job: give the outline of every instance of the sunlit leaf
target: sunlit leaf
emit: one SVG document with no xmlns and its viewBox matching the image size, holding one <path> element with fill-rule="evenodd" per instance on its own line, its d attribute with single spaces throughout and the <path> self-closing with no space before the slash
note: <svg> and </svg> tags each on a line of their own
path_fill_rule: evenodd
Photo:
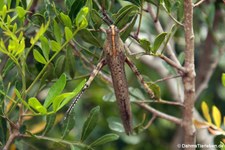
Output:
<svg viewBox="0 0 225 150">
<path fill-rule="evenodd" d="M 90 113 L 88 117 L 84 123 L 82 130 L 81 137 L 81 141 L 84 141 L 90 134 L 93 130 L 97 124 L 99 114 L 100 110 L 100 107 L 98 106 L 94 108 L 90 111 Z"/>
<path fill-rule="evenodd" d="M 30 43 L 33 45 L 38 41 L 41 36 L 45 33 L 50 23 L 50 21 L 48 21 L 47 24 L 43 25 L 45 24 L 42 24 L 39 30 L 36 34 L 34 38 L 33 36 L 30 40 Z"/>
<path fill-rule="evenodd" d="M 67 104 L 67 102 L 68 104 L 70 100 L 71 101 L 73 97 L 75 97 L 81 90 L 85 84 L 86 83 L 86 79 L 84 80 L 79 84 L 78 84 L 74 90 L 73 90 L 72 94 L 65 98 L 60 105 L 57 110 L 57 111 Z"/>
<path fill-rule="evenodd" d="M 47 63 L 44 57 L 35 49 L 33 51 L 33 55 L 36 61 L 41 62 L 39 63 L 46 64 Z"/>
<path fill-rule="evenodd" d="M 15 88 L 14 91 L 15 89 L 15 93 L 16 95 L 23 104 L 25 106 L 29 109 L 33 111 L 30 107 L 28 103 L 23 99 L 22 98 L 22 97 L 19 91 Z"/>
<path fill-rule="evenodd" d="M 47 113 L 47 109 L 34 97 L 32 97 L 28 100 L 28 104 L 37 111 L 42 114 L 46 114 Z"/>
<path fill-rule="evenodd" d="M 213 106 L 212 109 L 212 114 L 215 124 L 218 128 L 221 126 L 221 113 L 217 107 L 215 106 Z"/>
<path fill-rule="evenodd" d="M 66 84 L 66 75 L 64 74 L 62 74 L 58 80 L 53 84 L 48 93 L 48 95 L 45 100 L 44 105 L 45 108 L 48 108 L 51 103 L 52 103 L 54 98 L 60 94 L 63 90 Z"/>
<path fill-rule="evenodd" d="M 60 43 L 57 42 L 53 40 L 51 40 L 50 43 L 52 50 L 56 52 L 60 50 L 61 48 Z"/>
<path fill-rule="evenodd" d="M 99 138 L 89 145 L 92 146 L 97 146 L 102 145 L 109 142 L 117 140 L 119 137 L 117 134 L 107 134 Z"/>
<path fill-rule="evenodd" d="M 74 96 L 74 93 L 72 92 L 68 93 L 64 93 L 57 96 L 53 99 L 53 111 L 55 112 L 59 109 L 60 105 L 64 99 L 70 97 Z"/>
<path fill-rule="evenodd" d="M 222 76 L 222 83 L 225 88 L 225 73 L 223 73 Z"/>
<path fill-rule="evenodd" d="M 201 105 L 201 107 L 203 114 L 204 118 L 208 121 L 206 122 L 212 123 L 211 118 L 209 113 L 209 109 L 207 104 L 204 100 Z"/>
<path fill-rule="evenodd" d="M 68 28 L 72 29 L 72 22 L 69 16 L 64 14 L 64 13 L 61 12 L 60 14 L 60 18 L 61 18 L 65 26 L 70 27 Z"/>
<path fill-rule="evenodd" d="M 54 20 L 53 27 L 54 27 L 53 30 L 55 38 L 58 43 L 61 43 L 62 37 L 61 29 L 60 28 L 57 22 L 55 21 L 57 20 Z"/>
<path fill-rule="evenodd" d="M 72 39 L 73 38 L 73 34 L 71 30 L 67 27 L 65 27 L 65 35 L 66 41 L 68 41 Z"/>
<path fill-rule="evenodd" d="M 41 46 L 43 54 L 46 60 L 49 60 L 49 56 L 50 50 L 49 42 L 47 38 L 43 36 L 42 35 L 40 39 L 41 43 Z"/>
<path fill-rule="evenodd" d="M 80 29 L 86 28 L 87 24 L 88 26 L 88 22 L 86 18 L 86 17 L 89 11 L 89 8 L 87 7 L 83 7 L 79 12 L 76 17 L 76 26 Z"/>
<path fill-rule="evenodd" d="M 26 12 L 26 9 L 25 11 L 23 7 L 17 6 L 16 9 L 17 13 L 19 17 L 19 18 L 23 18 L 25 16 Z"/>
</svg>

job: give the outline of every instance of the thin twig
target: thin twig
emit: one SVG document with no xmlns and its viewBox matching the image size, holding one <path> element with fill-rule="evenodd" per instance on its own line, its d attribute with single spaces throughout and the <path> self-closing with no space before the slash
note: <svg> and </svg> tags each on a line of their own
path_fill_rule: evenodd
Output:
<svg viewBox="0 0 225 150">
<path fill-rule="evenodd" d="M 180 61 L 179 63 L 178 59 L 175 54 L 173 50 L 172 49 L 171 45 L 168 43 L 167 44 L 167 51 L 166 51 L 170 58 L 179 66 L 181 66 Z M 158 22 L 154 22 L 155 27 L 158 33 L 160 33 L 164 32 L 164 31 L 160 22 L 161 21 L 156 21 Z M 152 9 L 150 4 L 149 3 L 147 9 L 151 17 L 154 19 L 156 15 L 155 14 L 153 10 Z"/>
<path fill-rule="evenodd" d="M 103 16 L 103 20 L 106 24 L 110 25 L 114 23 L 113 22 L 110 18 L 106 12 L 105 8 L 99 4 L 97 0 L 94 0 L 94 1 L 99 9 L 99 11 L 100 9 L 102 13 L 104 17 Z"/>
<path fill-rule="evenodd" d="M 153 82 L 154 84 L 160 82 L 166 81 L 172 79 L 181 77 L 181 75 L 179 73 L 178 75 L 174 75 L 170 76 L 160 79 L 157 80 Z"/>
<path fill-rule="evenodd" d="M 192 6 L 195 7 L 196 7 L 203 3 L 205 0 L 201 0 L 197 2 Z"/>
<path fill-rule="evenodd" d="M 157 100 L 137 100 L 133 102 L 135 102 L 150 103 L 166 104 L 168 105 L 179 106 L 184 107 L 182 103 L 178 102 L 170 101 L 161 99 L 159 100 L 155 101 Z"/>
<path fill-rule="evenodd" d="M 152 124 L 155 119 L 156 119 L 156 115 L 154 113 L 153 116 L 149 121 L 145 127 L 144 125 L 144 129 L 148 129 Z"/>
<path fill-rule="evenodd" d="M 159 55 L 158 56 L 169 64 L 174 67 L 180 71 L 182 71 L 182 73 L 186 73 L 186 72 L 185 68 L 184 68 L 175 62 L 164 55 L 161 54 Z"/>
<path fill-rule="evenodd" d="M 93 63 L 92 63 L 85 57 L 77 50 L 75 49 L 77 49 L 75 45 L 72 41 L 70 41 L 70 45 L 74 48 L 74 53 L 76 53 L 76 55 L 77 55 L 86 63 L 90 65 L 92 70 L 97 66 L 93 65 Z M 99 73 L 99 75 L 106 81 L 108 81 L 106 82 L 112 84 L 112 80 L 111 77 L 110 77 L 102 72 L 101 70 Z"/>
<path fill-rule="evenodd" d="M 144 103 L 140 102 L 135 102 L 135 104 L 139 105 L 139 106 L 148 111 L 152 113 L 158 117 L 171 121 L 175 123 L 176 124 L 180 125 L 182 124 L 182 120 L 176 117 L 163 113 L 155 109 Z"/>
</svg>

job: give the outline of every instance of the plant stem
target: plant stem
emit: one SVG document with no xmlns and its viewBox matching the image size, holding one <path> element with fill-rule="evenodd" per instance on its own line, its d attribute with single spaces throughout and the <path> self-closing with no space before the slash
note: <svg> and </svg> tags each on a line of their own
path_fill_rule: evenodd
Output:
<svg viewBox="0 0 225 150">
<path fill-rule="evenodd" d="M 192 121 L 193 117 L 193 111 L 195 99 L 195 76 L 194 53 L 194 43 L 193 22 L 193 9 L 192 0 L 185 0 L 184 3 L 184 21 L 185 41 L 186 45 L 185 46 L 185 62 L 184 66 L 187 72 L 183 77 L 184 91 L 184 102 L 183 117 L 183 121 L 184 139 L 183 143 L 192 145 L 195 144 L 195 137 L 196 135 L 194 126 Z M 186 149 L 195 149 L 190 147 Z"/>
<path fill-rule="evenodd" d="M 40 78 L 44 73 L 46 69 L 50 63 L 51 61 L 52 63 L 52 60 L 60 53 L 58 52 L 62 52 L 60 51 L 71 41 L 67 41 L 61 46 L 60 50 L 57 51 L 45 65 L 37 76 L 28 88 L 27 87 L 26 93 L 28 93 L 35 84 Z M 73 34 L 74 37 L 78 31 L 78 30 L 77 28 Z"/>
</svg>

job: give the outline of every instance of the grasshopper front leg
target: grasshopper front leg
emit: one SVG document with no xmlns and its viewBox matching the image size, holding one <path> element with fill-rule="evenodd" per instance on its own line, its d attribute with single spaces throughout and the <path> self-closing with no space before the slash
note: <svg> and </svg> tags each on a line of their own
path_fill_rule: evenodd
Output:
<svg viewBox="0 0 225 150">
<path fill-rule="evenodd" d="M 130 61 L 128 57 L 126 57 L 125 61 L 137 77 L 138 79 L 141 83 L 146 91 L 150 96 L 152 98 L 154 98 L 155 97 L 153 91 L 152 91 L 144 80 L 144 79 L 134 64 Z"/>
<path fill-rule="evenodd" d="M 102 68 L 105 64 L 106 66 L 106 62 L 104 58 L 97 64 L 96 68 L 92 71 L 92 72 L 88 80 L 85 84 L 81 91 L 80 92 L 75 98 L 69 108 L 66 113 L 67 113 L 67 117 L 71 112 L 71 111 L 77 102 L 88 87 L 89 87 L 96 76 Z"/>
</svg>

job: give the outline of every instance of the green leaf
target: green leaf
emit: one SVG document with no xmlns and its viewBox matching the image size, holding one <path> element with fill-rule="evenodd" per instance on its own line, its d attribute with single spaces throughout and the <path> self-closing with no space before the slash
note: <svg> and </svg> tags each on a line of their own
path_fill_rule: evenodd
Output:
<svg viewBox="0 0 225 150">
<path fill-rule="evenodd" d="M 62 102 L 58 108 L 57 111 L 67 104 L 70 100 L 78 94 L 82 89 L 86 82 L 86 79 L 84 80 L 77 86 L 76 87 L 73 91 L 72 93 L 74 94 L 72 94 L 62 101 Z"/>
<path fill-rule="evenodd" d="M 136 101 L 138 99 L 146 99 L 146 97 L 144 96 L 142 91 L 138 88 L 129 87 L 128 89 L 129 91 L 130 94 L 131 92 L 130 101 Z"/>
<path fill-rule="evenodd" d="M 171 5 L 170 0 L 164 0 L 164 3 L 166 8 L 169 13 L 171 12 Z"/>
<path fill-rule="evenodd" d="M 64 73 L 65 60 L 65 58 L 66 60 L 65 55 L 60 55 L 57 59 L 55 65 L 54 71 L 56 74 L 58 78 L 62 73 Z"/>
<path fill-rule="evenodd" d="M 225 88 L 225 73 L 223 73 L 222 76 L 222 83 Z"/>
<path fill-rule="evenodd" d="M 64 99 L 69 98 L 67 97 L 71 97 L 71 99 L 74 95 L 74 93 L 72 92 L 68 93 L 64 93 L 57 96 L 53 99 L 53 111 L 55 112 L 59 110 L 60 106 L 60 105 Z"/>
<path fill-rule="evenodd" d="M 69 10 L 69 15 L 72 20 L 74 20 L 81 9 L 84 7 L 86 0 L 85 1 L 83 0 L 75 0 L 73 4 L 72 3 L 70 10 L 69 8 L 70 12 Z"/>
<path fill-rule="evenodd" d="M 18 100 L 22 100 L 21 101 L 24 105 L 25 106 L 28 108 L 30 108 L 28 103 L 24 100 L 23 100 L 19 91 L 15 88 L 14 91 L 15 89 L 15 93 L 18 98 L 20 99 Z"/>
<path fill-rule="evenodd" d="M 49 56 L 50 50 L 49 43 L 48 39 L 44 36 L 41 36 L 40 40 L 41 42 L 41 46 L 43 54 L 46 60 L 49 60 Z"/>
<path fill-rule="evenodd" d="M 52 115 L 47 115 L 46 118 L 46 122 L 45 129 L 44 130 L 43 135 L 47 134 L 52 128 L 56 119 L 56 114 L 50 114 Z"/>
<path fill-rule="evenodd" d="M 64 2 L 66 5 L 68 9 L 69 11 L 72 5 L 76 0 L 65 0 Z"/>
<path fill-rule="evenodd" d="M 67 27 L 65 27 L 65 35 L 66 41 L 69 41 L 73 38 L 73 34 L 71 30 Z"/>
<path fill-rule="evenodd" d="M 139 8 L 135 5 L 127 5 L 125 6 L 118 11 L 116 15 L 113 16 L 117 19 L 115 19 L 115 23 L 114 24 L 120 29 L 124 27 L 132 18 L 138 14 Z"/>
<path fill-rule="evenodd" d="M 47 113 L 47 109 L 44 107 L 42 105 L 35 97 L 31 97 L 30 99 L 29 97 L 28 104 L 37 111 L 42 114 L 46 114 Z"/>
<path fill-rule="evenodd" d="M 107 134 L 99 138 L 89 145 L 92 146 L 94 146 L 92 147 L 102 145 L 109 142 L 117 140 L 119 137 L 117 134 L 114 134 L 110 133 L 112 134 Z"/>
<path fill-rule="evenodd" d="M 60 15 L 61 20 L 63 21 L 64 25 L 70 28 L 71 30 L 72 28 L 72 22 L 69 16 L 64 14 L 64 13 L 61 12 Z"/>
<path fill-rule="evenodd" d="M 18 6 L 16 8 L 17 13 L 19 18 L 23 18 L 25 16 L 26 12 L 27 11 L 23 9 L 25 8 Z"/>
<path fill-rule="evenodd" d="M 64 74 L 62 74 L 58 80 L 53 84 L 48 93 L 48 97 L 47 95 L 45 102 L 44 103 L 44 107 L 47 108 L 50 106 L 53 101 L 54 98 L 60 94 L 63 90 L 66 84 L 66 75 Z"/>
<path fill-rule="evenodd" d="M 35 49 L 34 48 L 33 55 L 36 61 L 41 62 L 39 63 L 46 64 L 47 63 L 44 57 Z"/>
<path fill-rule="evenodd" d="M 85 7 L 81 8 L 81 9 L 78 13 L 76 19 L 76 26 L 79 27 L 81 22 L 82 22 L 84 18 L 86 18 L 87 15 L 89 11 L 89 8 L 88 7 Z"/>
<path fill-rule="evenodd" d="M 203 113 L 204 118 L 208 121 L 206 122 L 212 123 L 211 118 L 209 113 L 209 109 L 207 104 L 204 100 L 201 104 L 201 108 Z"/>
<path fill-rule="evenodd" d="M 30 40 L 31 45 L 34 45 L 39 39 L 46 31 L 50 23 L 50 21 L 48 21 L 46 25 L 42 24 L 39 30 L 36 34 L 34 38 L 33 36 Z"/>
<path fill-rule="evenodd" d="M 130 36 L 130 34 L 132 31 L 137 19 L 137 15 L 133 16 L 136 18 L 132 18 L 132 22 L 127 26 L 125 30 L 121 33 L 120 34 L 121 39 L 124 41 Z"/>
<path fill-rule="evenodd" d="M 160 87 L 156 84 L 150 83 L 149 86 L 152 91 L 153 91 L 155 98 L 160 99 L 161 97 L 161 92 Z"/>
<path fill-rule="evenodd" d="M 215 124 L 219 129 L 221 125 L 221 113 L 217 107 L 215 106 L 213 106 L 212 109 L 212 114 Z"/>
<path fill-rule="evenodd" d="M 82 130 L 81 137 L 81 141 L 84 141 L 90 134 L 93 130 L 97 124 L 99 114 L 100 110 L 100 107 L 98 106 L 94 108 L 90 111 L 90 113 L 88 117 L 84 123 Z"/>
<path fill-rule="evenodd" d="M 183 65 L 185 57 L 185 53 L 183 52 L 181 52 L 178 57 L 178 59 L 181 65 L 182 63 Z"/>
<path fill-rule="evenodd" d="M 119 119 L 120 118 L 110 117 L 112 118 L 108 118 L 107 121 L 110 129 L 114 131 L 122 133 L 123 132 L 125 132 L 123 125 Z"/>
<path fill-rule="evenodd" d="M 46 19 L 43 15 L 39 13 L 36 13 L 31 16 L 31 20 L 32 24 L 39 26 L 40 26 L 45 23 L 45 19 Z"/>
<path fill-rule="evenodd" d="M 75 113 L 74 108 L 71 112 L 66 118 L 63 122 L 62 130 L 63 132 L 62 138 L 63 140 L 65 136 L 74 128 L 75 124 Z"/>
<path fill-rule="evenodd" d="M 95 29 L 99 29 L 103 22 L 101 17 L 99 13 L 94 9 L 91 11 L 91 18 L 94 24 Z"/>
<path fill-rule="evenodd" d="M 146 39 L 140 39 L 139 42 L 140 42 L 140 46 L 145 50 L 148 52 L 152 51 L 151 50 L 151 43 Z"/>
<path fill-rule="evenodd" d="M 75 58 L 74 57 L 73 52 L 74 50 L 70 47 L 68 47 L 66 53 L 65 65 L 64 69 L 67 74 L 70 75 L 71 78 L 74 78 L 76 70 Z"/>
<path fill-rule="evenodd" d="M 84 41 L 89 43 L 98 47 L 102 47 L 103 43 L 100 42 L 90 31 L 86 29 L 83 29 L 78 32 L 81 36 Z"/>
<path fill-rule="evenodd" d="M 81 29 L 85 28 L 88 24 L 86 17 L 89 11 L 89 8 L 87 7 L 83 7 L 79 12 L 76 17 L 76 26 L 80 29 Z"/>
<path fill-rule="evenodd" d="M 61 43 L 62 37 L 61 29 L 60 28 L 57 22 L 56 21 L 55 19 L 53 24 L 54 30 L 53 28 L 55 38 L 58 43 Z"/>
<path fill-rule="evenodd" d="M 160 34 L 156 37 L 156 38 L 153 44 L 152 50 L 152 54 L 153 52 L 155 54 L 160 46 L 161 46 L 162 42 L 164 41 L 167 34 L 168 33 L 164 32 Z"/>
<path fill-rule="evenodd" d="M 61 47 L 60 43 L 57 42 L 53 40 L 51 40 L 50 43 L 52 50 L 56 52 L 60 50 L 61 48 Z"/>
</svg>

